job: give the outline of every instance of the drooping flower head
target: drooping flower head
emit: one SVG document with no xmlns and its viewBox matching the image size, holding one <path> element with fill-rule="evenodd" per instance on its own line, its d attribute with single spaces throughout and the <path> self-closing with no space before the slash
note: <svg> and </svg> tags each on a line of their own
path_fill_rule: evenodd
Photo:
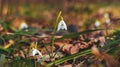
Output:
<svg viewBox="0 0 120 67">
<path fill-rule="evenodd" d="M 30 54 L 30 56 L 35 56 L 37 54 L 41 56 L 42 58 L 42 53 L 38 50 L 33 48 Z"/>
<path fill-rule="evenodd" d="M 101 26 L 100 25 L 100 21 L 96 20 L 94 25 L 97 27 Z"/>
<path fill-rule="evenodd" d="M 28 28 L 28 26 L 26 22 L 24 21 L 22 21 L 19 27 L 20 31 L 22 29 Z"/>
<path fill-rule="evenodd" d="M 41 56 L 42 58 L 42 54 L 37 48 L 37 42 L 32 42 L 30 46 L 30 56 L 35 56 L 37 54 Z"/>
<path fill-rule="evenodd" d="M 105 22 L 108 24 L 110 24 L 110 18 L 108 13 L 106 13 L 104 14 Z"/>
<path fill-rule="evenodd" d="M 67 30 L 67 26 L 65 22 L 61 16 L 61 19 L 59 23 L 58 24 L 57 31 L 63 30 Z"/>
</svg>

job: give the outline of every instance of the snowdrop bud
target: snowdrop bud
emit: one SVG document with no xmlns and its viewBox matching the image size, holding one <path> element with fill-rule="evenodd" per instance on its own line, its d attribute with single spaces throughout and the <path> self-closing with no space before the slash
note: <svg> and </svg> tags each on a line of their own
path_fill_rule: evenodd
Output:
<svg viewBox="0 0 120 67">
<path fill-rule="evenodd" d="M 21 29 L 28 28 L 28 26 L 24 20 L 20 25 L 19 29 Z"/>
<path fill-rule="evenodd" d="M 95 23 L 96 28 L 97 27 L 100 26 L 100 21 L 96 20 Z"/>
<path fill-rule="evenodd" d="M 106 23 L 108 23 L 109 25 L 110 21 L 109 14 L 107 13 L 105 13 L 104 16 Z"/>
<path fill-rule="evenodd" d="M 64 20 L 61 20 L 58 25 L 57 31 L 60 31 L 62 29 L 63 30 L 67 30 L 67 26 Z"/>
<path fill-rule="evenodd" d="M 33 48 L 30 54 L 30 56 L 36 56 L 34 55 L 39 54 L 42 58 L 42 53 L 38 50 Z"/>
</svg>

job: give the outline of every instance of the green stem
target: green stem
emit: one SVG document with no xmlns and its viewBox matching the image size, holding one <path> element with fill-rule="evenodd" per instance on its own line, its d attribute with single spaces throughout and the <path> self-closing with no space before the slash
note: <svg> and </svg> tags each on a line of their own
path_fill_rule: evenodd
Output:
<svg viewBox="0 0 120 67">
<path fill-rule="evenodd" d="M 53 32 L 52 39 L 51 44 L 52 42 L 52 56 L 53 58 L 53 54 L 54 44 L 55 38 L 54 38 L 56 31 L 57 25 L 62 12 L 60 11 L 57 17 L 55 25 Z"/>
<path fill-rule="evenodd" d="M 34 62 L 35 67 L 37 67 L 36 64 L 35 59 Z"/>
</svg>

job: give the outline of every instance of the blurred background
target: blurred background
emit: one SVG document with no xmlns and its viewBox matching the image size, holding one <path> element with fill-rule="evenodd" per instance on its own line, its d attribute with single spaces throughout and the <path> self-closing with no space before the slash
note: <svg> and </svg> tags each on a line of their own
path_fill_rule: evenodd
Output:
<svg viewBox="0 0 120 67">
<path fill-rule="evenodd" d="M 100 22 L 100 25 L 99 23 L 97 24 L 101 26 L 99 27 L 107 27 L 103 25 L 107 20 L 106 21 L 105 14 L 109 17 L 106 19 L 110 19 L 108 20 L 113 26 L 111 27 L 114 27 L 114 23 L 116 28 L 120 27 L 119 26 L 120 14 L 120 9 L 119 0 L 88 0 L 69 0 L 0 0 L 0 20 L 4 19 L 8 21 L 12 20 L 14 28 L 15 27 L 17 27 L 14 25 L 19 25 L 19 21 L 20 23 L 22 19 L 23 20 L 30 26 L 40 28 L 52 27 L 55 22 L 57 15 L 60 12 L 58 11 L 62 11 L 62 15 L 68 26 L 69 25 L 71 24 L 77 26 L 78 29 L 80 29 L 80 31 L 86 29 L 93 27 L 96 21 L 96 20 Z"/>
</svg>

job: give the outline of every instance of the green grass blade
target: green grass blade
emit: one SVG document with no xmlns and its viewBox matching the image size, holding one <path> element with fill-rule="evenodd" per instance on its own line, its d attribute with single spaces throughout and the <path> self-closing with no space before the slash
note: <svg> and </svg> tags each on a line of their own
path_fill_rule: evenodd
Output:
<svg viewBox="0 0 120 67">
<path fill-rule="evenodd" d="M 10 51 L 9 50 L 2 47 L 0 47 L 0 54 L 10 54 Z"/>
<path fill-rule="evenodd" d="M 56 51 L 53 57 L 57 56 L 55 55 L 66 45 L 64 45 Z"/>
<path fill-rule="evenodd" d="M 58 38 L 54 40 L 61 40 L 67 38 L 71 38 L 76 37 L 80 35 L 85 34 L 96 31 L 102 30 L 104 29 L 96 29 L 94 30 L 88 30 L 81 32 L 80 32 L 69 34 L 64 35 L 62 38 Z"/>
<path fill-rule="evenodd" d="M 120 39 L 117 40 L 113 41 L 112 41 L 107 44 L 101 48 L 100 49 L 100 50 L 105 49 L 113 45 L 120 43 Z"/>
<path fill-rule="evenodd" d="M 54 64 L 57 65 L 58 65 L 64 62 L 72 59 L 77 58 L 81 56 L 83 56 L 87 54 L 90 54 L 92 52 L 89 50 L 85 50 L 85 51 L 74 54 L 66 57 L 64 57 L 60 59 L 55 61 L 48 64 L 47 63 L 47 67 L 49 67 Z"/>
<path fill-rule="evenodd" d="M 91 54 L 91 50 L 89 49 L 84 51 L 83 51 L 72 55 L 61 58 L 57 60 L 46 65 L 48 67 L 52 66 L 53 65 L 58 65 L 72 59 L 76 58 L 89 54 Z M 107 48 L 106 47 L 110 47 L 114 45 L 115 44 L 116 44 L 120 43 L 120 39 L 118 40 L 116 40 L 111 42 L 104 46 L 104 47 L 100 48 L 100 50 Z M 116 47 L 111 47 L 114 48 Z M 110 49 L 109 50 L 110 52 Z M 107 52 L 108 52 L 108 51 L 107 50 Z"/>
<path fill-rule="evenodd" d="M 32 35 L 36 33 L 37 31 L 38 33 L 38 30 L 33 28 L 29 29 L 27 30 L 29 31 L 21 30 L 20 30 L 14 33 L 14 34 L 21 35 Z"/>
</svg>

